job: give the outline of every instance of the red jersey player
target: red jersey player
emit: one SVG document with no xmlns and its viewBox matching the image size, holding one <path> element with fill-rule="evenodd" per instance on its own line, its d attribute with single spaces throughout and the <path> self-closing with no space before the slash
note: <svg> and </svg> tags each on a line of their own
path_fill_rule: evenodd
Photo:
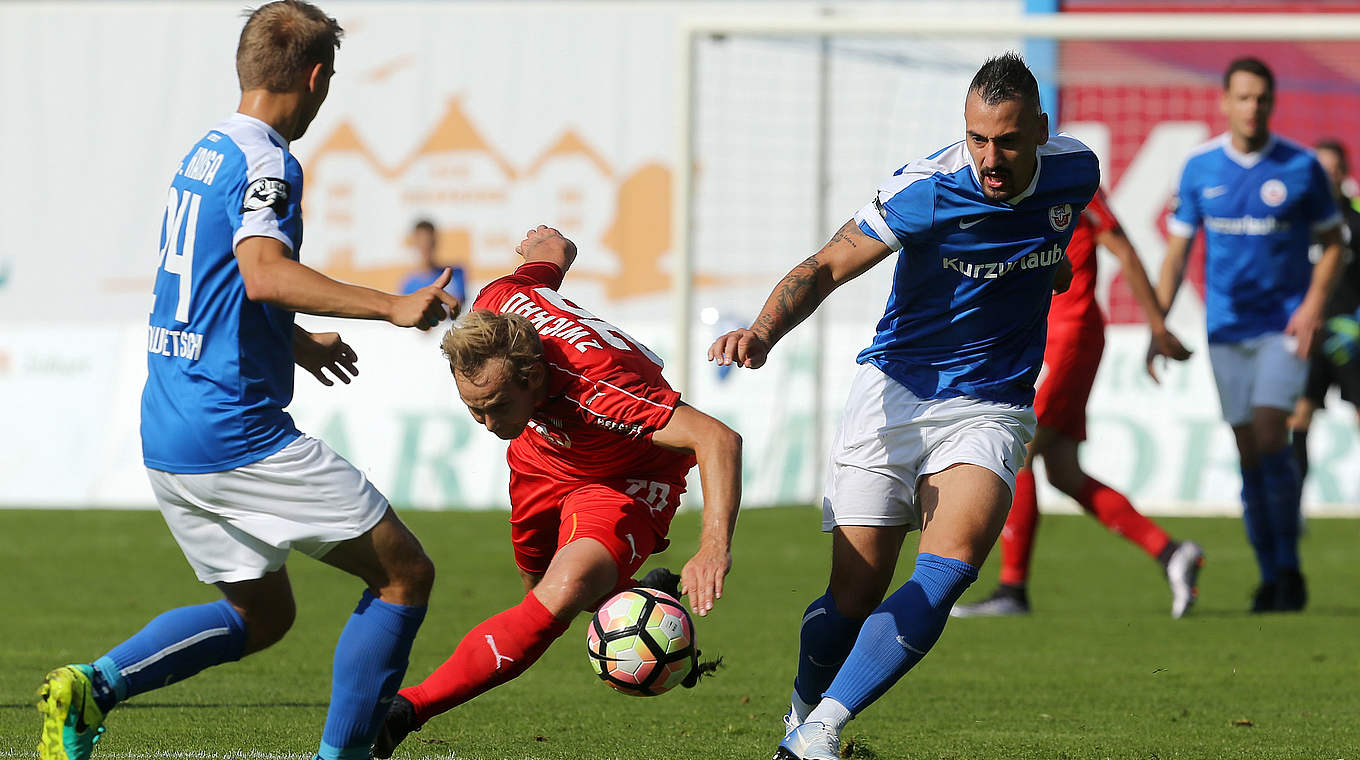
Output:
<svg viewBox="0 0 1360 760">
<path fill-rule="evenodd" d="M 1102 191 L 1098 191 L 1079 221 L 1066 253 L 1074 270 L 1071 288 L 1051 299 L 1043 370 L 1034 403 L 1039 426 L 1029 448 L 1029 460 L 1017 477 L 1013 504 L 1001 536 L 1000 586 L 989 598 L 973 604 L 956 606 L 951 613 L 956 617 L 1028 614 L 1030 608 L 1026 589 L 1031 553 L 1038 522 L 1036 487 L 1031 465 L 1034 459 L 1042 456 L 1050 484 L 1075 500 L 1112 531 L 1132 541 L 1161 564 L 1172 591 L 1172 617 L 1181 618 L 1195 601 L 1197 573 L 1204 560 L 1201 547 L 1192 541 L 1173 541 L 1156 523 L 1136 511 L 1125 496 L 1083 472 L 1078 461 L 1078 446 L 1086 437 L 1086 406 L 1104 347 L 1104 320 L 1095 297 L 1097 243 L 1104 246 L 1120 260 L 1122 271 L 1151 328 L 1154 344 L 1163 355 L 1182 361 L 1190 355 L 1175 336 L 1167 330 L 1153 290 L 1136 252 L 1112 213 Z"/>
<path fill-rule="evenodd" d="M 576 255 L 576 246 L 552 229 L 539 225 L 516 248 L 526 263 L 482 289 L 468 315 L 445 336 L 442 346 L 461 397 L 476 421 L 510 444 L 506 457 L 510 468 L 511 531 L 514 555 L 527 593 L 521 603 L 478 624 L 461 640 L 451 657 L 421 684 L 403 689 L 394 700 L 373 752 L 385 759 L 405 736 L 433 717 L 523 673 L 564 632 L 575 615 L 598 604 L 612 591 L 637 585 L 632 577 L 649 555 L 667 547 L 666 536 L 689 470 L 698 463 L 704 500 L 700 549 L 677 577 L 662 569 L 653 584 L 678 594 L 677 579 L 695 612 L 705 616 L 722 593 L 740 495 L 741 438 L 719 421 L 683 403 L 663 377 L 660 359 L 631 337 L 556 292 Z"/>
</svg>

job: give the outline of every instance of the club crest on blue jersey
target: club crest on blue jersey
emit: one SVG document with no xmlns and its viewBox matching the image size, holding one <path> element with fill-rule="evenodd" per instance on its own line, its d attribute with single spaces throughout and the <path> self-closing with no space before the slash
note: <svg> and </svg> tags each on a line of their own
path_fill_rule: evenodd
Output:
<svg viewBox="0 0 1360 760">
<path fill-rule="evenodd" d="M 1277 179 L 1271 179 L 1261 185 L 1260 194 L 1263 202 L 1272 207 L 1278 207 L 1287 199 L 1288 193 L 1286 185 L 1281 181 Z"/>
<path fill-rule="evenodd" d="M 1073 217 L 1073 213 L 1071 204 L 1065 203 L 1064 204 L 1056 205 L 1049 209 L 1049 222 L 1053 229 L 1058 232 L 1066 231 L 1070 227 Z"/>
</svg>

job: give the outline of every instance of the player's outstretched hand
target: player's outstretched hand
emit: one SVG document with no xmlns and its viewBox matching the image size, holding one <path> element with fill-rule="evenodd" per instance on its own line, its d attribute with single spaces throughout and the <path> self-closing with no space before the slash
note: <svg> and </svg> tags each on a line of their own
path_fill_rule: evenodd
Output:
<svg viewBox="0 0 1360 760">
<path fill-rule="evenodd" d="M 296 335 L 293 343 L 295 363 L 312 374 L 320 382 L 326 386 L 331 386 L 335 383 L 325 374 L 325 370 L 345 384 L 349 384 L 352 377 L 357 376 L 357 353 L 334 332 L 325 333 L 305 333 L 301 336 Z"/>
<path fill-rule="evenodd" d="M 441 274 L 432 284 L 405 296 L 398 297 L 389 320 L 395 325 L 403 327 L 415 327 L 421 330 L 427 330 L 437 325 L 446 318 L 456 318 L 461 308 L 461 301 L 444 290 L 451 280 L 452 272 L 450 268 L 445 268 Z"/>
<path fill-rule="evenodd" d="M 1164 328 L 1152 332 L 1146 359 L 1146 371 L 1153 381 L 1159 384 L 1160 380 L 1156 373 L 1156 360 L 1160 356 L 1176 361 L 1184 361 L 1189 359 L 1192 354 L 1179 340 L 1175 335 L 1168 330 Z"/>
<path fill-rule="evenodd" d="M 1291 316 L 1284 330 L 1284 334 L 1295 338 L 1296 344 L 1294 350 L 1296 356 L 1306 359 L 1311 353 L 1315 339 L 1322 326 L 1322 309 L 1314 305 L 1312 301 L 1305 299 Z"/>
<path fill-rule="evenodd" d="M 768 358 L 769 345 L 751 329 L 737 329 L 729 332 L 717 339 L 708 350 L 707 357 L 709 361 L 716 361 L 720 367 L 733 364 L 743 367 L 753 369 L 763 366 Z"/>
<path fill-rule="evenodd" d="M 719 549 L 705 546 L 688 561 L 681 571 L 681 588 L 683 593 L 688 596 L 693 612 L 704 617 L 713 608 L 715 600 L 721 598 L 725 576 L 731 569 L 731 550 Z"/>
</svg>

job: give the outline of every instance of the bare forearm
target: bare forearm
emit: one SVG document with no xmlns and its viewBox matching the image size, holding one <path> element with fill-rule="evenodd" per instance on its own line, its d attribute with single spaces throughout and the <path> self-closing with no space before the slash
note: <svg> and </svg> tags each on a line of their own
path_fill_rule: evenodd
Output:
<svg viewBox="0 0 1360 760">
<path fill-rule="evenodd" d="M 786 275 L 776 286 L 750 329 L 770 347 L 814 312 L 824 299 L 841 283 L 857 277 L 891 252 L 879 241 L 863 234 L 854 220 L 844 223 L 818 253 L 807 258 Z"/>
<path fill-rule="evenodd" d="M 1328 244 L 1319 260 L 1314 266 L 1309 288 L 1304 300 L 1314 303 L 1319 310 L 1324 307 L 1336 285 L 1343 267 L 1344 253 L 1341 241 L 1336 241 Z"/>
<path fill-rule="evenodd" d="M 823 277 L 818 256 L 814 254 L 794 268 L 776 285 L 750 329 L 771 347 L 795 327 L 812 314 L 833 288 L 822 283 Z"/>
<path fill-rule="evenodd" d="M 696 451 L 704 501 L 700 539 L 700 547 L 723 551 L 729 550 L 735 528 L 741 493 L 741 464 L 742 446 L 740 436 L 729 431 L 730 435 L 725 435 L 698 447 Z"/>
<path fill-rule="evenodd" d="M 1150 328 L 1155 332 L 1164 328 L 1164 316 L 1158 297 L 1136 252 L 1127 238 L 1120 234 L 1111 234 L 1108 240 L 1101 241 L 1120 261 L 1122 272 L 1136 301 L 1142 310 Z"/>
<path fill-rule="evenodd" d="M 339 282 L 293 260 L 285 259 L 268 265 L 254 283 L 248 283 L 248 295 L 252 300 L 292 311 L 318 315 L 365 319 L 389 319 L 395 299 L 392 295 L 368 288 Z"/>
<path fill-rule="evenodd" d="M 1183 278 L 1188 249 L 1189 241 L 1182 238 L 1173 237 L 1169 243 L 1162 265 L 1160 275 L 1156 288 L 1157 306 L 1164 317 L 1170 310 Z"/>
</svg>

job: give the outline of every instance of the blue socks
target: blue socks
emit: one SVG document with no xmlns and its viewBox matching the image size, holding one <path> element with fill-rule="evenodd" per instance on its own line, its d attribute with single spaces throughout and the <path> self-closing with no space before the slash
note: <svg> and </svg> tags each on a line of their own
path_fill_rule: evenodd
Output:
<svg viewBox="0 0 1360 760">
<path fill-rule="evenodd" d="M 849 654 L 864 620 L 847 618 L 839 612 L 829 592 L 810 604 L 805 613 L 800 630 L 800 648 L 797 675 L 794 688 L 800 699 L 810 705 L 816 705 Z"/>
<path fill-rule="evenodd" d="M 170 610 L 155 618 L 140 631 L 94 662 L 94 687 L 96 704 L 106 713 L 120 701 L 186 678 L 214 665 L 238 660 L 242 657 L 246 643 L 245 623 L 235 609 L 224 599 L 213 603 Z"/>
<path fill-rule="evenodd" d="M 825 694 L 825 698 L 843 705 L 851 715 L 856 714 L 879 697 L 920 660 L 939 638 L 954 603 L 977 578 L 978 569 L 959 560 L 923 553 L 918 555 L 914 572 L 910 579 L 887 599 L 867 618 L 851 651 Z"/>
<path fill-rule="evenodd" d="M 1297 462 L 1290 447 L 1286 446 L 1277 451 L 1260 457 L 1260 470 L 1266 507 L 1269 511 L 1273 540 L 1275 570 L 1297 570 L 1299 566 L 1298 545 L 1299 539 L 1301 480 Z"/>
<path fill-rule="evenodd" d="M 1276 579 L 1275 544 L 1269 509 L 1267 505 L 1263 467 L 1259 466 L 1254 468 L 1241 467 L 1242 480 L 1243 520 L 1248 540 L 1256 556 L 1262 583 L 1274 583 Z"/>
<path fill-rule="evenodd" d="M 368 760 L 370 749 L 403 678 L 413 640 L 425 616 L 426 606 L 406 606 L 383 602 L 366 591 L 341 634 L 335 650 L 331 700 L 318 757 L 324 760 Z"/>
</svg>

